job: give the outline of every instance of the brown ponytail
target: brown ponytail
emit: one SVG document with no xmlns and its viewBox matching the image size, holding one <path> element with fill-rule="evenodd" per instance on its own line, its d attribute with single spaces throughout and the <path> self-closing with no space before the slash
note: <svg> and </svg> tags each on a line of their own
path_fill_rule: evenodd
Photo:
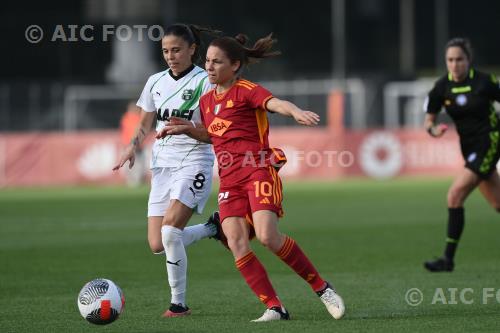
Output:
<svg viewBox="0 0 500 333">
<path fill-rule="evenodd" d="M 230 60 L 232 64 L 239 60 L 241 64 L 237 72 L 244 68 L 247 65 L 257 62 L 259 59 L 273 57 L 281 54 L 281 51 L 272 51 L 272 47 L 278 41 L 272 38 L 272 33 L 264 37 L 257 40 L 251 48 L 244 46 L 248 41 L 248 37 L 245 35 L 240 33 L 233 38 L 231 37 L 223 37 L 215 39 L 210 43 L 210 46 L 214 46 L 222 49 Z"/>
</svg>

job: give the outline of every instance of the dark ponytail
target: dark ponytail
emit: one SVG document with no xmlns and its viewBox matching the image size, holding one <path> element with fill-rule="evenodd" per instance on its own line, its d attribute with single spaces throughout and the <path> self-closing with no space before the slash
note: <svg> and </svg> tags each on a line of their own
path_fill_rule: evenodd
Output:
<svg viewBox="0 0 500 333">
<path fill-rule="evenodd" d="M 216 30 L 191 24 L 185 24 L 178 23 L 168 26 L 165 31 L 164 36 L 174 35 L 181 38 L 185 41 L 190 45 L 194 44 L 196 45 L 196 49 L 191 59 L 193 63 L 194 63 L 200 60 L 199 48 L 202 44 L 202 33 L 205 33 L 211 36 L 216 36 L 221 34 L 221 31 Z"/>
<path fill-rule="evenodd" d="M 240 33 L 233 38 L 231 37 L 223 37 L 215 39 L 209 45 L 217 47 L 224 51 L 224 52 L 230 60 L 232 64 L 239 60 L 241 64 L 237 72 L 241 71 L 246 65 L 258 62 L 259 59 L 272 57 L 280 55 L 281 51 L 273 51 L 272 48 L 277 41 L 278 40 L 272 38 L 272 33 L 264 37 L 257 40 L 251 48 L 244 46 L 248 41 L 248 37 L 245 35 Z"/>
<path fill-rule="evenodd" d="M 245 45 L 248 41 L 249 39 L 247 35 L 241 33 L 239 34 L 234 37 L 241 45 Z"/>
</svg>

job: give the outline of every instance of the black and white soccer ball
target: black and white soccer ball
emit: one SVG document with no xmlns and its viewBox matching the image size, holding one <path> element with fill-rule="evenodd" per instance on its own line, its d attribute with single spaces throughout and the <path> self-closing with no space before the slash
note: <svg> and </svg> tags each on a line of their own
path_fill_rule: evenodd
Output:
<svg viewBox="0 0 500 333">
<path fill-rule="evenodd" d="M 120 288 L 112 281 L 108 279 L 94 279 L 84 285 L 78 296 L 77 302 L 80 313 L 86 320 L 94 324 L 103 325 L 111 323 L 117 319 L 124 309 L 125 301 L 124 295 Z"/>
</svg>

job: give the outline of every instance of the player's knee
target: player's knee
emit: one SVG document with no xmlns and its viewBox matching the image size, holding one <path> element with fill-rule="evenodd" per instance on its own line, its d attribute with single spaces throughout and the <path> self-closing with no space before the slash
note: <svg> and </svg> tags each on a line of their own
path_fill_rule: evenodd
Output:
<svg viewBox="0 0 500 333">
<path fill-rule="evenodd" d="M 268 248 L 271 246 L 272 246 L 272 238 L 267 235 L 257 234 L 256 236 L 260 243 L 264 246 Z"/>
<path fill-rule="evenodd" d="M 496 199 L 491 202 L 490 202 L 492 207 L 496 212 L 500 213 L 500 204 L 499 200 L 498 200 L 495 198 Z"/>
<path fill-rule="evenodd" d="M 453 188 L 448 191 L 447 197 L 447 201 L 448 207 L 453 208 L 462 207 L 464 202 L 464 196 L 461 190 Z"/>
<path fill-rule="evenodd" d="M 246 242 L 241 238 L 228 238 L 228 246 L 229 246 L 231 250 L 235 250 L 237 251 L 243 248 L 244 247 Z"/>
<path fill-rule="evenodd" d="M 162 238 L 162 248 L 166 248 L 168 244 L 171 244 L 180 241 L 182 242 L 182 230 L 179 229 L 174 227 L 169 226 L 167 227 L 162 227 L 162 232 L 161 230 Z"/>
<path fill-rule="evenodd" d="M 162 254 L 164 253 L 164 249 L 163 244 L 160 243 L 162 242 L 157 242 L 159 243 L 150 243 L 149 245 L 151 250 L 153 254 Z"/>
<path fill-rule="evenodd" d="M 153 254 L 161 253 L 165 250 L 164 249 L 161 238 L 162 237 L 154 236 L 149 236 L 148 238 L 148 242 L 150 249 L 151 250 Z"/>
<path fill-rule="evenodd" d="M 237 237 L 230 237 L 227 239 L 228 245 L 232 253 L 237 257 L 238 257 L 245 254 L 249 251 L 249 243 L 248 239 L 245 238 L 240 236 L 235 236 Z"/>
<path fill-rule="evenodd" d="M 274 252 L 276 252 L 279 250 L 280 244 L 278 237 L 273 236 L 275 235 L 263 234 L 265 235 L 259 235 L 258 238 L 260 243 L 267 248 Z"/>
<path fill-rule="evenodd" d="M 163 252 L 163 244 L 149 244 L 149 247 L 153 253 L 154 254 L 162 254 Z"/>
</svg>

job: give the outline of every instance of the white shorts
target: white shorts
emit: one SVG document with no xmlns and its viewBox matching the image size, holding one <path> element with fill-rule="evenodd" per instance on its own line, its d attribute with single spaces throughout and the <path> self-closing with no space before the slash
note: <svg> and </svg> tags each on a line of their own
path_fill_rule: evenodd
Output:
<svg viewBox="0 0 500 333">
<path fill-rule="evenodd" d="M 151 187 L 148 205 L 148 216 L 164 216 L 171 200 L 177 200 L 188 207 L 193 209 L 196 213 L 201 214 L 208 199 L 211 191 L 212 179 L 212 166 L 194 165 L 190 165 L 179 168 L 169 167 L 152 169 Z"/>
</svg>

